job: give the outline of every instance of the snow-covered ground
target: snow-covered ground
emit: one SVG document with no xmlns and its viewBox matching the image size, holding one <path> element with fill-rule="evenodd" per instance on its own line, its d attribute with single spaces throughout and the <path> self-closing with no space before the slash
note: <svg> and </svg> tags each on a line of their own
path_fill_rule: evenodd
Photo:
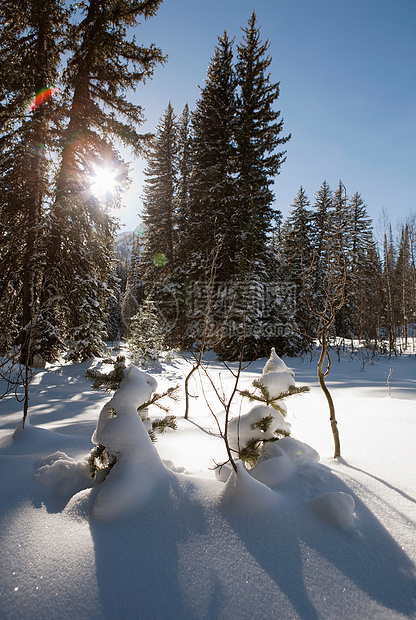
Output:
<svg viewBox="0 0 416 620">
<path fill-rule="evenodd" d="M 192 397 L 189 420 L 183 419 L 184 399 L 173 405 L 172 413 L 178 417 L 178 430 L 168 429 L 155 445 L 158 455 L 146 444 L 143 454 L 129 451 L 129 477 L 137 467 L 136 489 L 130 504 L 126 489 L 119 497 L 110 495 L 110 517 L 96 507 L 101 485 L 86 489 L 81 463 L 93 447 L 91 440 L 102 408 L 112 395 L 93 391 L 84 376 L 91 363 L 50 367 L 37 373 L 31 386 L 30 425 L 15 434 L 21 418 L 21 405 L 11 398 L 0 401 L 0 619 L 72 619 L 175 620 L 198 619 L 368 619 L 416 618 L 416 357 L 381 358 L 373 364 L 344 354 L 338 363 L 335 353 L 327 383 L 334 398 L 340 434 L 342 458 L 334 462 L 327 404 L 316 380 L 316 360 L 284 359 L 295 372 L 296 385 L 310 385 L 311 392 L 286 399 L 293 441 L 274 444 L 286 447 L 271 462 L 279 464 L 272 476 L 260 473 L 256 478 L 268 481 L 268 487 L 243 470 L 225 483 L 216 479 L 212 463 L 226 460 L 224 446 L 205 399 L 222 421 L 221 407 L 211 385 L 205 380 L 205 397 L 201 392 L 196 373 L 191 382 Z M 158 391 L 183 381 L 189 365 L 181 358 L 146 371 L 159 381 Z M 230 391 L 233 379 L 213 357 L 208 367 L 217 386 Z M 260 378 L 266 359 L 262 359 L 244 369 L 239 388 L 250 388 L 252 380 Z M 252 405 L 235 397 L 233 414 L 246 413 Z M 106 481 L 123 474 L 116 464 Z M 149 416 L 161 417 L 154 406 Z"/>
</svg>

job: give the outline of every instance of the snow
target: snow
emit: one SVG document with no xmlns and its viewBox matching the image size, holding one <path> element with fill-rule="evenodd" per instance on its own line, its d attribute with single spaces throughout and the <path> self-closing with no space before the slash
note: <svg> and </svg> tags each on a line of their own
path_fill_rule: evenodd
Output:
<svg viewBox="0 0 416 620">
<path fill-rule="evenodd" d="M 103 445 L 116 460 L 111 470 L 103 469 L 97 476 L 95 493 L 85 493 L 83 499 L 88 503 L 92 494 L 94 498 L 92 514 L 95 518 L 108 521 L 129 513 L 143 503 L 167 474 L 162 462 L 137 411 L 137 407 L 147 402 L 157 387 L 156 379 L 133 365 L 124 370 L 120 387 L 103 407 L 100 413 L 96 429 L 92 437 L 93 443 Z M 35 464 L 35 477 L 39 482 L 56 489 L 57 493 L 72 495 L 77 491 L 93 486 L 94 481 L 88 474 L 89 469 L 88 458 L 76 461 L 60 451 Z"/>
<path fill-rule="evenodd" d="M 269 358 L 266 363 L 264 367 L 263 374 L 266 374 L 274 372 L 281 373 L 289 373 L 293 377 L 295 376 L 293 370 L 289 368 L 286 364 L 276 353 L 275 348 L 272 348 Z"/>
<path fill-rule="evenodd" d="M 416 388 L 415 357 L 381 358 L 371 364 L 346 354 L 333 362 L 327 384 L 334 399 L 340 434 L 342 458 L 334 460 L 327 406 L 316 378 L 316 359 L 291 359 L 284 362 L 295 371 L 297 384 L 310 385 L 311 392 L 290 398 L 286 420 L 291 426 L 291 436 L 267 445 L 254 468 L 250 472 L 237 460 L 238 476 L 226 465 L 219 474 L 214 465 L 228 459 L 216 424 L 194 374 L 189 421 L 183 418 L 184 400 L 172 405 L 172 414 L 177 415 L 178 431 L 169 429 L 152 445 L 136 411 L 138 402 L 184 379 L 190 366 L 182 358 L 143 372 L 132 366 L 127 369 L 120 390 L 112 395 L 93 391 L 83 374 L 95 362 L 40 368 L 31 384 L 30 423 L 20 429 L 21 405 L 10 396 L 1 401 L 0 425 L 0 616 L 3 620 L 45 618 L 137 619 L 313 619 L 416 618 L 416 489 L 414 474 L 416 470 Z M 117 462 L 102 482 L 92 483 L 87 475 L 86 458 L 93 447 L 92 436 L 117 452 Z M 266 360 L 256 360 L 243 373 L 239 389 L 250 389 L 252 381 L 261 377 Z M 232 389 L 232 376 L 211 356 L 209 370 L 225 391 Z M 209 381 L 202 376 L 208 401 L 222 423 L 221 407 Z M 233 416 L 248 414 L 252 404 L 236 398 L 232 405 Z M 390 397 L 386 379 L 392 367 Z M 157 408 L 149 409 L 150 418 L 159 417 Z M 288 370 L 271 368 L 267 374 Z"/>
<path fill-rule="evenodd" d="M 345 530 L 352 528 L 354 521 L 354 514 L 355 502 L 353 496 L 347 493 L 341 491 L 325 493 L 310 500 L 309 505 L 314 512 L 331 523 L 336 527 Z M 361 536 L 357 530 L 358 534 L 357 539 Z"/>
<path fill-rule="evenodd" d="M 282 393 L 288 391 L 290 387 L 295 385 L 295 381 L 292 375 L 286 372 L 270 372 L 268 373 L 264 373 L 260 376 L 259 381 L 261 384 L 267 388 L 271 399 L 277 398 Z"/>
<path fill-rule="evenodd" d="M 281 413 L 271 407 L 264 405 L 256 405 L 250 409 L 250 411 L 238 417 L 233 418 L 230 420 L 228 429 L 230 446 L 233 450 L 238 451 L 239 446 L 244 447 L 250 439 L 257 438 L 260 440 L 268 440 L 274 438 L 274 430 L 281 430 L 290 432 L 290 424 L 286 422 Z M 270 428 L 265 431 L 253 430 L 251 425 L 259 422 L 267 416 L 272 416 L 272 420 Z"/>
</svg>

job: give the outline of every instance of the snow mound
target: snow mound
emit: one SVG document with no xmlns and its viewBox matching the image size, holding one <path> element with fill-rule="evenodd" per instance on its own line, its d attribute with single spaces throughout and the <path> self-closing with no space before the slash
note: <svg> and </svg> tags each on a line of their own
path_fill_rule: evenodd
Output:
<svg viewBox="0 0 416 620">
<path fill-rule="evenodd" d="M 31 425 L 29 420 L 27 419 L 23 428 L 23 422 L 15 429 L 13 433 L 0 439 L 0 448 L 3 453 L 30 454 L 38 452 L 42 453 L 43 450 L 54 447 L 58 444 L 64 445 L 68 444 L 70 440 L 65 436 L 50 430 Z"/>
<path fill-rule="evenodd" d="M 124 378 L 111 400 L 103 407 L 92 439 L 94 443 L 103 445 L 116 460 L 104 481 L 99 486 L 92 513 L 96 518 L 107 520 L 117 518 L 137 508 L 151 493 L 153 489 L 168 473 L 161 460 L 137 411 L 137 407 L 150 399 L 153 391 L 157 386 L 157 382 L 148 374 L 132 365 L 124 370 Z"/>
<path fill-rule="evenodd" d="M 245 468 L 242 461 L 236 461 L 237 473 L 233 470 L 226 483 L 220 499 L 220 503 L 224 508 L 234 511 L 240 515 L 256 515 L 260 511 L 276 507 L 278 503 L 278 497 L 277 493 L 261 482 L 253 478 Z"/>
<path fill-rule="evenodd" d="M 312 465 L 320 461 L 320 455 L 316 450 L 309 445 L 292 437 L 284 437 L 279 439 L 278 446 L 280 449 L 284 451 L 297 466 L 303 466 Z"/>
<path fill-rule="evenodd" d="M 350 529 L 354 523 L 354 514 L 355 502 L 353 497 L 347 493 L 341 491 L 337 492 L 327 492 L 309 501 L 309 505 L 313 512 L 324 519 L 328 521 L 336 527 L 342 530 Z"/>
<path fill-rule="evenodd" d="M 249 473 L 252 477 L 266 485 L 273 488 L 281 485 L 289 480 L 295 475 L 297 470 L 296 466 L 287 454 L 277 445 L 280 441 L 263 446 L 263 453 Z"/>
<path fill-rule="evenodd" d="M 286 421 L 281 413 L 269 406 L 265 405 L 256 405 L 245 414 L 231 419 L 228 425 L 228 438 L 231 449 L 237 451 L 246 445 L 248 441 L 258 437 L 259 442 L 275 438 L 275 430 L 280 430 L 290 432 L 291 425 Z M 267 430 L 253 429 L 253 425 L 260 422 L 264 417 L 272 416 L 272 422 Z"/>
<path fill-rule="evenodd" d="M 92 440 L 95 444 L 104 446 L 111 457 L 112 465 L 99 471 L 94 481 L 91 475 L 89 456 L 81 461 L 76 461 L 62 452 L 57 452 L 36 463 L 35 478 L 42 484 L 53 489 L 58 495 L 65 496 L 72 495 L 94 485 L 92 515 L 98 519 L 111 520 L 123 516 L 138 507 L 152 492 L 154 487 L 169 474 L 153 445 L 145 426 L 138 413 L 137 408 L 151 398 L 152 393 L 157 387 L 156 379 L 132 365 L 123 371 L 124 375 L 119 388 L 101 410 L 97 426 L 93 434 Z M 75 497 L 72 504 L 76 503 Z"/>
<path fill-rule="evenodd" d="M 87 457 L 81 461 L 77 461 L 62 452 L 58 451 L 53 454 L 35 463 L 35 479 L 46 487 L 52 488 L 57 495 L 63 497 L 73 495 L 84 489 L 92 486 L 92 481 Z"/>
</svg>

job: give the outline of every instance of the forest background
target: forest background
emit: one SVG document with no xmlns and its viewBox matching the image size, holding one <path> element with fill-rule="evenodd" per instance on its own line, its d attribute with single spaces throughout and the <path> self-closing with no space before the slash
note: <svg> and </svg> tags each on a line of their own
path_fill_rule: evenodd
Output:
<svg viewBox="0 0 416 620">
<path fill-rule="evenodd" d="M 220 356 L 234 358 L 242 348 L 246 357 L 267 354 L 272 345 L 282 354 L 300 354 L 312 345 L 328 305 L 339 307 L 332 336 L 363 340 L 376 349 L 396 352 L 396 336 L 413 334 L 415 307 L 415 218 L 412 214 L 402 223 L 399 238 L 394 238 L 388 218 L 384 218 L 381 244 L 376 244 L 364 201 L 358 192 L 349 195 L 342 181 L 332 190 L 324 180 L 312 203 L 301 186 L 286 220 L 275 207 L 274 183 L 285 160 L 290 134 L 284 131 L 282 116 L 276 108 L 281 86 L 271 78 L 268 39 L 263 40 L 254 12 L 237 42 L 225 33 L 219 38 L 194 110 L 185 107 L 177 118 L 169 103 L 153 136 L 138 134 L 144 111 L 129 100 L 130 91 L 151 77 L 156 66 L 167 61 L 157 45 L 141 46 L 131 34 L 139 19 L 155 17 L 161 1 L 100 3 L 96 0 L 75 5 L 52 1 L 40 7 L 34 2 L 3 3 L 1 11 L 2 142 L 1 149 L 1 352 L 20 344 L 20 360 L 32 362 L 34 354 L 49 362 L 63 355 L 74 362 L 101 353 L 106 341 L 154 333 L 157 347 L 189 347 L 204 336 Z M 124 144 L 147 159 L 143 227 L 138 227 L 131 239 L 131 252 L 113 251 L 117 226 L 112 210 L 128 180 L 128 169 L 119 152 Z M 112 184 L 103 191 L 105 177 Z"/>
</svg>

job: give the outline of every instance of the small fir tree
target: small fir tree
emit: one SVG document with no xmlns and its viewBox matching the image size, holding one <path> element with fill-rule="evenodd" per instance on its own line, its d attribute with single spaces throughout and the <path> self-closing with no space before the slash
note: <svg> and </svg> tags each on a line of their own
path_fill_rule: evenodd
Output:
<svg viewBox="0 0 416 620">
<path fill-rule="evenodd" d="M 169 415 L 170 409 L 166 403 L 161 401 L 166 398 L 178 402 L 180 385 L 171 387 L 161 393 L 155 392 L 157 384 L 150 376 L 137 370 L 142 376 L 147 378 L 149 399 L 138 404 L 137 411 L 153 443 L 157 441 L 157 434 L 163 434 L 168 428 L 176 430 L 177 426 L 175 416 Z M 89 368 L 85 376 L 91 381 L 93 389 L 98 390 L 102 389 L 107 392 L 117 392 L 120 388 L 122 382 L 127 376 L 128 371 L 124 355 L 116 358 L 109 358 L 102 361 L 107 364 L 113 365 L 113 369 L 107 372 Z M 105 446 L 99 443 L 90 452 L 88 460 L 92 479 L 100 475 L 100 481 L 107 476 L 117 461 L 117 454 L 113 453 Z M 153 404 L 166 413 L 164 418 L 150 418 L 148 411 Z M 103 410 L 108 418 L 117 418 L 117 412 L 114 408 L 105 406 Z"/>
<path fill-rule="evenodd" d="M 136 362 L 143 363 L 150 361 L 157 361 L 161 353 L 166 349 L 164 338 L 164 330 L 157 312 L 156 304 L 152 299 L 148 298 L 141 304 L 137 313 L 131 318 L 130 329 L 131 334 L 128 342 L 131 350 L 136 356 Z"/>
<path fill-rule="evenodd" d="M 264 446 L 279 439 L 290 435 L 290 425 L 285 420 L 287 409 L 284 400 L 293 395 L 308 392 L 310 387 L 305 386 L 295 387 L 294 374 L 278 356 L 273 348 L 260 379 L 253 381 L 254 391 L 243 390 L 239 393 L 251 402 L 257 403 L 247 414 L 231 420 L 229 424 L 229 438 L 234 450 L 238 451 L 238 456 L 246 465 L 253 467 L 264 450 Z"/>
</svg>

